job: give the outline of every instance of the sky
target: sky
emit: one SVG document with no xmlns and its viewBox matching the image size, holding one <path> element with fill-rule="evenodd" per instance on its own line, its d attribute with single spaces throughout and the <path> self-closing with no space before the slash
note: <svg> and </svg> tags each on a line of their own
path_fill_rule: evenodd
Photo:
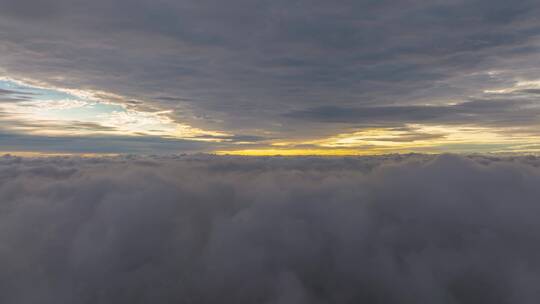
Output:
<svg viewBox="0 0 540 304">
<path fill-rule="evenodd" d="M 311 0 L 93 0 L 0 0 L 0 152 L 27 155 L 54 154 L 146 154 L 203 153 L 257 155 L 356 155 L 402 153 L 540 152 L 540 4 L 533 0 L 399 0 L 349 0 L 333 1 Z"/>
</svg>

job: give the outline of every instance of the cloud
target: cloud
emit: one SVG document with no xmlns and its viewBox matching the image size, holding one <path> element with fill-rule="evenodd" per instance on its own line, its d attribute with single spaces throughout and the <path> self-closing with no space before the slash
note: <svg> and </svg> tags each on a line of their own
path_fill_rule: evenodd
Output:
<svg viewBox="0 0 540 304">
<path fill-rule="evenodd" d="M 344 158 L 252 158 L 207 156 L 90 158 L 19 158 L 11 156 L 0 158 L 0 299 L 2 303 L 293 303 L 537 303 L 540 278 L 539 208 L 540 159 L 533 157 L 395 155 L 380 157 Z"/>
<path fill-rule="evenodd" d="M 23 1 L 6 0 L 0 3 L 0 45 L 3 54 L 0 65 L 7 75 L 37 79 L 59 87 L 106 90 L 126 97 L 126 103 L 133 99 L 142 101 L 131 106 L 161 108 L 173 111 L 171 117 L 179 123 L 186 123 L 202 129 L 216 129 L 235 134 L 245 134 L 258 129 L 256 136 L 264 136 L 265 132 L 282 135 L 314 132 L 309 124 L 291 124 L 281 115 L 286 112 L 333 106 L 341 108 L 407 106 L 426 103 L 441 105 L 449 101 L 462 102 L 482 96 L 482 90 L 504 85 L 509 86 L 518 79 L 539 78 L 529 65 L 538 59 L 538 2 L 529 0 L 512 3 L 500 0 L 450 1 L 338 1 L 260 1 L 230 0 L 226 9 L 216 0 L 157 1 L 78 1 L 53 0 Z M 418 113 L 412 112 L 395 119 L 399 122 L 416 118 Z M 488 71 L 503 71 L 496 77 L 490 77 Z"/>
<path fill-rule="evenodd" d="M 284 116 L 289 118 L 328 123 L 350 123 L 370 125 L 388 125 L 406 123 L 419 123 L 476 124 L 482 126 L 526 126 L 537 125 L 540 110 L 534 98 L 526 99 L 516 99 L 506 96 L 507 98 L 480 99 L 468 101 L 452 105 L 425 105 L 391 106 L 346 107 L 332 106 L 324 106 L 288 112 Z M 534 94 L 531 90 L 527 90 L 527 94 Z"/>
<path fill-rule="evenodd" d="M 17 102 L 23 102 L 27 101 L 31 99 L 33 94 L 32 93 L 14 90 L 4 89 L 0 88 L 0 103 Z"/>
<path fill-rule="evenodd" d="M 168 154 L 172 151 L 181 152 L 198 152 L 208 150 L 210 145 L 200 141 L 158 137 L 145 135 L 131 136 L 109 135 L 54 136 L 32 135 L 17 133 L 4 133 L 0 132 L 0 152 L 26 152 L 49 153 L 126 153 L 157 154 Z M 59 126 L 63 130 L 74 130 L 79 131 L 88 128 L 96 129 L 94 125 L 84 123 L 80 124 L 74 124 L 67 127 Z"/>
</svg>

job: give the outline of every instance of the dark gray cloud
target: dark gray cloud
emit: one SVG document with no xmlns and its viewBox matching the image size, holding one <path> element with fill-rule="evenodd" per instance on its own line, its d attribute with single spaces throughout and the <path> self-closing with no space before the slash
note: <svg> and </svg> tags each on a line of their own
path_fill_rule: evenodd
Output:
<svg viewBox="0 0 540 304">
<path fill-rule="evenodd" d="M 454 105 L 398 106 L 341 107 L 337 106 L 323 106 L 286 113 L 285 117 L 310 121 L 332 123 L 352 123 L 369 126 L 378 125 L 386 126 L 394 124 L 411 123 L 424 123 L 428 122 L 454 124 L 476 124 L 482 126 L 534 126 L 540 124 L 540 107 L 535 99 L 489 99 L 468 101 Z M 523 90 L 530 94 L 532 90 Z"/>
<path fill-rule="evenodd" d="M 540 160 L 536 157 L 473 156 L 469 157 L 416 155 L 356 158 L 252 158 L 203 156 L 175 157 L 65 158 L 21 158 L 6 156 L 0 159 L 0 301 L 7 304 L 34 303 L 363 303 L 537 303 L 540 278 L 540 247 L 539 206 Z"/>
<path fill-rule="evenodd" d="M 15 90 L 4 89 L 0 88 L 0 102 L 18 102 L 27 101 L 31 99 L 32 99 L 33 95 L 32 93 Z"/>
<path fill-rule="evenodd" d="M 2 89 L 0 89 L 0 94 L 1 96 L 17 94 L 17 91 Z"/>
<path fill-rule="evenodd" d="M 209 144 L 200 141 L 179 139 L 171 139 L 160 137 L 144 135 L 134 136 L 97 135 L 93 136 L 84 135 L 72 136 L 54 136 L 32 135 L 16 133 L 4 133 L 0 132 L 0 151 L 7 152 L 11 151 L 20 152 L 68 153 L 131 153 L 154 154 L 189 152 L 197 152 L 209 150 Z M 61 130 L 75 130 L 79 131 L 85 128 L 95 128 L 85 123 L 81 125 L 74 125 L 70 127 L 61 126 Z"/>
<path fill-rule="evenodd" d="M 10 75 L 31 77 L 57 85 L 78 88 L 97 88 L 114 92 L 174 111 L 171 118 L 197 126 L 225 130 L 237 134 L 273 132 L 282 136 L 297 132 L 309 132 L 312 126 L 291 122 L 282 116 L 283 112 L 331 109 L 350 108 L 385 109 L 377 111 L 404 111 L 390 116 L 395 123 L 441 117 L 435 108 L 418 106 L 424 104 L 444 104 L 449 101 L 466 102 L 472 96 L 480 99 L 484 89 L 513 85 L 517 79 L 539 78 L 529 63 L 538 60 L 537 40 L 540 27 L 537 17 L 540 7 L 536 1 L 528 0 L 513 2 L 499 0 L 451 1 L 329 1 L 309 0 L 285 1 L 228 1 L 226 7 L 216 0 L 150 1 L 75 1 L 53 0 L 27 1 L 3 0 L 0 4 L 0 67 Z M 493 70 L 504 71 L 495 78 L 484 73 Z"/>
</svg>

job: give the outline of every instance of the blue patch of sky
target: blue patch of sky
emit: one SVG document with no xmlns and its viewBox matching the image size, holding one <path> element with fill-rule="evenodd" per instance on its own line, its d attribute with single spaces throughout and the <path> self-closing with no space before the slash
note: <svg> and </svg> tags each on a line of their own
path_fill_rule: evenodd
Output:
<svg viewBox="0 0 540 304">
<path fill-rule="evenodd" d="M 98 103 L 94 103 L 79 108 L 57 109 L 53 111 L 55 115 L 66 117 L 77 120 L 94 120 L 98 117 L 105 114 L 109 114 L 113 112 L 120 112 L 125 111 L 124 108 L 118 105 Z"/>
<path fill-rule="evenodd" d="M 54 116 L 78 120 L 94 120 L 98 117 L 105 114 L 109 114 L 113 112 L 121 112 L 126 110 L 122 106 L 113 104 L 103 103 L 91 101 L 83 106 L 64 109 L 55 109 L 43 110 Z M 21 84 L 7 80 L 0 80 L 0 89 L 8 90 L 18 92 L 22 95 L 27 94 L 26 97 L 35 102 L 39 102 L 41 100 L 69 100 L 86 101 L 85 99 L 67 92 L 58 91 L 53 89 L 39 88 L 28 85 Z"/>
</svg>

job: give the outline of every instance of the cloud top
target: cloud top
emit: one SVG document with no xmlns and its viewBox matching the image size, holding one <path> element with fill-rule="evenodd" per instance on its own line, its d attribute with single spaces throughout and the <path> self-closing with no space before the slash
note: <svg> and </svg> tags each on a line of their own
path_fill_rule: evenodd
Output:
<svg viewBox="0 0 540 304">
<path fill-rule="evenodd" d="M 354 303 L 538 303 L 540 276 L 540 205 L 540 159 L 535 157 L 437 156 L 410 155 L 354 158 L 250 158 L 205 156 L 94 158 L 21 158 L 6 156 L 0 159 L 0 302 L 6 303 Z"/>
</svg>

